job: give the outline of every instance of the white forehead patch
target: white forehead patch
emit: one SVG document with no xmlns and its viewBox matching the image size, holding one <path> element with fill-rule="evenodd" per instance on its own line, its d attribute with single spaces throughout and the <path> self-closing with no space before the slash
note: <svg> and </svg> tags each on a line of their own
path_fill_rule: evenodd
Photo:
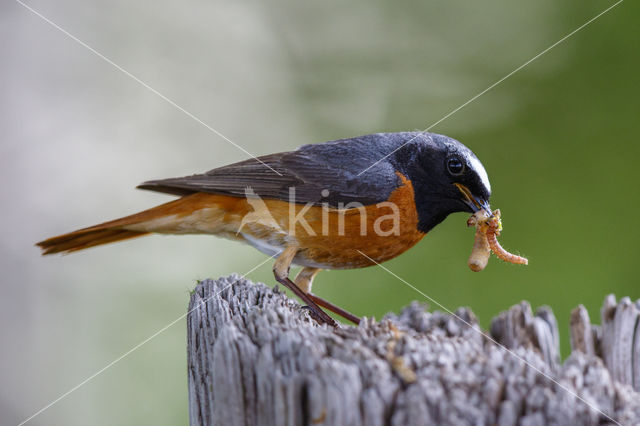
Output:
<svg viewBox="0 0 640 426">
<path fill-rule="evenodd" d="M 490 194 L 491 192 L 491 186 L 489 180 L 488 175 L 484 167 L 478 159 L 474 156 L 469 155 L 467 158 L 470 166 L 477 174 L 480 177 L 481 181 Z"/>
</svg>

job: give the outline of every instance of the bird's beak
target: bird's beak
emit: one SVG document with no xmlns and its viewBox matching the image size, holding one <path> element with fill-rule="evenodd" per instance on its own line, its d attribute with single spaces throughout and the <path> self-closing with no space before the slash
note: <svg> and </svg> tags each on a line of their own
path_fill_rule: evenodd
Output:
<svg viewBox="0 0 640 426">
<path fill-rule="evenodd" d="M 490 216 L 492 213 L 488 201 L 481 197 L 474 196 L 471 192 L 466 186 L 459 183 L 453 183 L 464 196 L 464 202 L 472 209 L 474 213 L 482 209 L 484 209 Z"/>
</svg>

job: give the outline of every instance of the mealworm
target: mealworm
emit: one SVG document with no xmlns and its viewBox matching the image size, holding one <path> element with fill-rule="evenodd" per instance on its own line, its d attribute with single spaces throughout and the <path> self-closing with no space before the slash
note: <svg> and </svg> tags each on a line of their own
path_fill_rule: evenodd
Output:
<svg viewBox="0 0 640 426">
<path fill-rule="evenodd" d="M 504 261 L 515 264 L 519 264 L 528 265 L 528 259 L 511 253 L 505 250 L 499 243 L 494 232 L 489 231 L 486 235 L 487 240 L 492 252 L 499 258 Z"/>
<path fill-rule="evenodd" d="M 487 222 L 487 225 L 485 233 L 490 249 L 496 256 L 502 260 L 510 263 L 528 265 L 528 259 L 511 253 L 504 249 L 497 240 L 497 236 L 501 229 L 500 214 L 500 210 L 495 210 Z"/>
<path fill-rule="evenodd" d="M 487 265 L 491 252 L 486 233 L 483 231 L 481 226 L 477 226 L 476 230 L 474 243 L 472 251 L 468 261 L 468 265 L 471 270 L 475 272 L 482 271 Z"/>
<path fill-rule="evenodd" d="M 487 265 L 491 253 L 485 231 L 486 227 L 485 224 L 489 217 L 484 211 L 480 211 L 471 216 L 467 222 L 467 226 L 476 226 L 475 238 L 473 248 L 468 261 L 468 265 L 471 270 L 475 272 L 482 271 Z"/>
<path fill-rule="evenodd" d="M 527 265 L 528 261 L 526 258 L 510 253 L 503 248 L 499 243 L 497 238 L 502 228 L 500 217 L 501 215 L 500 210 L 496 210 L 489 216 L 485 211 L 478 211 L 468 219 L 467 225 L 476 227 L 475 239 L 473 249 L 468 261 L 468 265 L 472 271 L 481 271 L 486 267 L 491 251 L 502 260 L 510 263 Z"/>
</svg>

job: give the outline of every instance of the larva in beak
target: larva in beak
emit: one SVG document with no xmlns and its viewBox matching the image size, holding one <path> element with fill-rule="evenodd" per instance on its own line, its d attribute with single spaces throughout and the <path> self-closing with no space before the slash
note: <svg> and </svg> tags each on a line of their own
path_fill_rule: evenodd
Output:
<svg viewBox="0 0 640 426">
<path fill-rule="evenodd" d="M 483 270 L 487 265 L 491 251 L 499 258 L 504 261 L 510 263 L 528 265 L 528 259 L 511 253 L 505 250 L 499 243 L 497 237 L 502 229 L 500 217 L 501 215 L 499 208 L 489 216 L 483 209 L 475 213 L 467 220 L 467 225 L 476 227 L 475 239 L 473 248 L 468 263 L 470 270 L 477 272 Z"/>
</svg>

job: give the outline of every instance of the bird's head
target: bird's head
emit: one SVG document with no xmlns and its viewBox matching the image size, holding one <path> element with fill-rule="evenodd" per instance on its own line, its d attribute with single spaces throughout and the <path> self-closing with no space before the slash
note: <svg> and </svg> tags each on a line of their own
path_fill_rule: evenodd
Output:
<svg viewBox="0 0 640 426">
<path fill-rule="evenodd" d="M 442 221 L 450 214 L 456 212 L 466 212 L 473 213 L 481 209 L 491 213 L 489 202 L 491 194 L 491 188 L 487 173 L 481 163 L 472 151 L 458 141 L 443 135 L 425 133 L 419 135 L 402 149 L 397 151 L 394 163 L 399 166 L 398 170 L 412 182 L 419 221 L 418 227 L 420 231 L 427 232 Z"/>
</svg>

